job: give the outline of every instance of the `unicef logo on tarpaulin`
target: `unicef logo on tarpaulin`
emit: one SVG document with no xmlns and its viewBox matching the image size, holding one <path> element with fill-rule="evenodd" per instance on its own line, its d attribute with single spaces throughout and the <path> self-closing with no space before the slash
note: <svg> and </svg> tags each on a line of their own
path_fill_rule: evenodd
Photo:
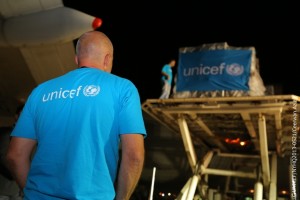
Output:
<svg viewBox="0 0 300 200">
<path fill-rule="evenodd" d="M 226 72 L 230 75 L 234 76 L 238 76 L 242 74 L 243 74 L 244 70 L 244 69 L 243 65 L 241 65 L 237 63 L 232 63 L 234 64 L 227 65 L 226 68 Z"/>
<path fill-rule="evenodd" d="M 86 96 L 95 96 L 99 94 L 100 90 L 100 86 L 92 85 L 89 85 L 85 86 L 85 87 L 83 91 L 83 94 Z"/>
</svg>

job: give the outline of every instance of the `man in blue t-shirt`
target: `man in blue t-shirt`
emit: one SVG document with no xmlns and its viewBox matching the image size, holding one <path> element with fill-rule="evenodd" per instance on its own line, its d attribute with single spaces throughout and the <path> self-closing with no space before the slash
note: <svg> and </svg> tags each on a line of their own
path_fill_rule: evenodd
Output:
<svg viewBox="0 0 300 200">
<path fill-rule="evenodd" d="M 162 76 L 161 81 L 162 79 L 162 92 L 160 97 L 158 98 L 163 99 L 168 99 L 170 95 L 172 83 L 173 76 L 172 72 L 172 68 L 175 66 L 176 62 L 173 58 L 169 63 L 164 65 L 161 71 Z"/>
<path fill-rule="evenodd" d="M 96 200 L 129 199 L 133 192 L 141 175 L 144 161 L 144 139 L 146 135 L 138 90 L 131 81 L 111 74 L 113 59 L 113 46 L 110 40 L 103 32 L 91 31 L 82 35 L 77 42 L 75 59 L 78 64 L 78 68 L 63 75 L 43 83 L 34 89 L 27 100 L 21 115 L 11 135 L 12 137 L 8 152 L 6 156 L 9 164 L 10 169 L 16 178 L 17 182 L 24 192 L 24 199 L 28 200 L 39 199 L 61 199 Z M 35 148 L 34 156 L 31 162 L 31 154 Z M 121 153 L 119 160 L 119 149 Z"/>
</svg>

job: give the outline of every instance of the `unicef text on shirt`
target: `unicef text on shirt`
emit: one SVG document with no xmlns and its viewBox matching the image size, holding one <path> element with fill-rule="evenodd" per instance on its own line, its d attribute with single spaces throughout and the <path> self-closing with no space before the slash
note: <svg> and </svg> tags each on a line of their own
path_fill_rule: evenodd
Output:
<svg viewBox="0 0 300 200">
<path fill-rule="evenodd" d="M 60 88 L 60 89 L 43 95 L 42 101 L 45 102 L 60 99 L 65 99 L 69 98 L 71 99 L 79 96 L 80 94 L 80 92 L 83 87 L 84 86 L 78 86 L 78 88 L 76 89 L 69 89 L 71 90 Z M 86 97 L 88 96 L 92 97 L 98 95 L 100 91 L 100 86 L 96 85 L 89 85 L 85 86 L 82 92 Z"/>
<path fill-rule="evenodd" d="M 237 76 L 242 74 L 244 71 L 244 66 L 237 63 L 233 63 L 228 65 L 225 64 L 227 63 L 222 63 L 218 66 L 203 66 L 202 64 L 198 67 L 185 68 L 183 72 L 183 76 L 187 76 L 204 75 L 220 75 L 224 74 L 224 70 L 227 74 L 234 76 Z"/>
</svg>

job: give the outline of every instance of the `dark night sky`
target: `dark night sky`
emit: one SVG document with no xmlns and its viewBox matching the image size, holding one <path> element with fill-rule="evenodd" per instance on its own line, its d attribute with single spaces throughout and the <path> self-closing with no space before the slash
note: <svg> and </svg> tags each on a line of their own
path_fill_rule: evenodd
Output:
<svg viewBox="0 0 300 200">
<path fill-rule="evenodd" d="M 231 46 L 242 47 L 255 47 L 260 66 L 260 73 L 265 85 L 273 85 L 282 86 L 282 94 L 293 94 L 300 95 L 297 81 L 298 77 L 299 57 L 296 53 L 299 45 L 299 11 L 295 5 L 286 1 L 275 2 L 258 3 L 254 1 L 195 1 L 174 1 L 170 4 L 162 1 L 142 1 L 137 3 L 129 2 L 123 3 L 110 1 L 102 2 L 87 0 L 75 3 L 71 0 L 64 0 L 65 6 L 71 7 L 103 19 L 103 24 L 98 30 L 105 32 L 111 39 L 115 49 L 113 73 L 131 80 L 138 87 L 142 101 L 151 98 L 158 98 L 161 89 L 160 80 L 160 69 L 172 57 L 178 58 L 179 48 L 183 47 L 198 46 L 205 43 L 226 42 Z"/>
</svg>

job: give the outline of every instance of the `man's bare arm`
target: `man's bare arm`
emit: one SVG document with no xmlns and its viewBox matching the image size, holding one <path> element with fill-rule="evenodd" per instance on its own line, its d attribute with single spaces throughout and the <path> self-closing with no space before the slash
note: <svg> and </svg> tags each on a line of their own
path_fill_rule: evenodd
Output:
<svg viewBox="0 0 300 200">
<path fill-rule="evenodd" d="M 121 136 L 122 154 L 120 167 L 118 176 L 117 185 L 116 196 L 116 200 L 129 200 L 136 187 L 141 175 L 144 163 L 145 150 L 144 149 L 144 139 L 143 135 L 137 134 L 125 134 Z"/>
<path fill-rule="evenodd" d="M 13 175 L 16 180 L 17 183 L 22 190 L 25 186 L 26 181 L 30 166 L 31 159 L 31 155 L 33 151 L 36 144 L 36 141 L 31 139 L 12 137 L 12 139 L 11 139 L 6 157 L 8 164 L 9 169 Z"/>
</svg>

